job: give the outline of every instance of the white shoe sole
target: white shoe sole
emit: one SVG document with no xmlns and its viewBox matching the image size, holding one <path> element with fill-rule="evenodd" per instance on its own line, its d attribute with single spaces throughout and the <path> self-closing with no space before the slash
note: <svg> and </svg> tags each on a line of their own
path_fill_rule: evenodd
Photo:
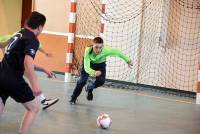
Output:
<svg viewBox="0 0 200 134">
<path fill-rule="evenodd" d="M 48 108 L 53 105 L 59 101 L 59 99 L 57 99 L 57 100 L 50 104 L 45 106 L 46 107 L 41 108 L 44 110 Z"/>
</svg>

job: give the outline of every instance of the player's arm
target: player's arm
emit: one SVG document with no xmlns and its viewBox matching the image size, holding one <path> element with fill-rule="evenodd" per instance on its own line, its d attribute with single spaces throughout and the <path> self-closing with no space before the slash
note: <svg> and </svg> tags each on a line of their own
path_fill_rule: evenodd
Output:
<svg viewBox="0 0 200 134">
<path fill-rule="evenodd" d="M 0 42 L 0 50 L 1 48 L 3 55 L 5 51 L 5 47 L 8 45 L 9 41 L 10 40 L 8 40 L 4 42 Z"/>
<path fill-rule="evenodd" d="M 5 52 L 5 48 L 0 48 L 4 56 Z"/>
<path fill-rule="evenodd" d="M 0 48 L 5 48 L 8 44 L 9 40 L 11 39 L 12 35 L 1 35 L 0 38 Z"/>
<path fill-rule="evenodd" d="M 10 39 L 12 36 L 13 35 L 2 35 L 4 36 L 0 36 L 0 50 L 1 48 L 3 55 L 5 51 L 5 48 L 8 44 Z"/>
<path fill-rule="evenodd" d="M 109 56 L 118 57 L 122 59 L 126 62 L 128 63 L 130 60 L 130 58 L 124 54 L 121 50 L 115 48 L 107 47 L 107 55 Z"/>
<path fill-rule="evenodd" d="M 41 94 L 41 89 L 40 89 L 36 74 L 35 75 L 34 69 L 34 65 L 33 58 L 31 56 L 27 55 L 26 54 L 24 61 L 25 72 L 26 76 L 29 80 L 32 87 L 33 92 L 35 96 L 37 96 Z"/>
<path fill-rule="evenodd" d="M 49 78 L 56 77 L 54 72 L 51 71 L 46 68 L 43 67 L 35 64 L 34 67 L 36 69 L 41 70 L 45 73 L 46 73 Z"/>
<path fill-rule="evenodd" d="M 107 53 L 108 56 L 118 57 L 122 59 L 130 66 L 132 66 L 132 62 L 131 59 L 120 50 L 115 48 L 107 47 L 107 51 L 106 49 Z"/>
<path fill-rule="evenodd" d="M 89 47 L 85 49 L 84 60 L 84 68 L 85 70 L 90 76 L 95 77 L 96 75 L 96 71 L 91 68 L 90 65 L 90 60 L 89 55 L 91 48 L 89 48 Z"/>
<path fill-rule="evenodd" d="M 38 50 L 42 53 L 48 57 L 52 57 L 53 55 L 51 53 L 47 52 L 42 48 L 42 44 L 40 42 L 39 47 L 39 49 Z"/>
<path fill-rule="evenodd" d="M 0 49 L 1 49 L 3 54 L 4 54 L 5 48 L 7 44 L 5 42 L 1 42 L 0 45 Z"/>
<path fill-rule="evenodd" d="M 0 48 L 5 48 L 8 44 L 10 40 L 11 39 L 7 37 L 7 38 L 2 41 L 1 39 L 0 42 Z"/>
</svg>

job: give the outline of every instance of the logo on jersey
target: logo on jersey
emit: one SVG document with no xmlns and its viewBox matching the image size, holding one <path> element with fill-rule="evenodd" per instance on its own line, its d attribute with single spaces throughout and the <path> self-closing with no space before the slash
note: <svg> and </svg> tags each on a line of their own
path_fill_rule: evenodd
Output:
<svg viewBox="0 0 200 134">
<path fill-rule="evenodd" d="M 30 53 L 31 55 L 35 55 L 35 53 L 36 53 L 34 49 L 30 49 Z"/>
</svg>

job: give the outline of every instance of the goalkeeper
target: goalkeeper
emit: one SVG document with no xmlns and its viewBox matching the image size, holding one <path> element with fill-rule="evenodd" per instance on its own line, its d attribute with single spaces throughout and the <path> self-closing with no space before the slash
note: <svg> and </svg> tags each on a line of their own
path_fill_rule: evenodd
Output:
<svg viewBox="0 0 200 134">
<path fill-rule="evenodd" d="M 106 75 L 106 58 L 109 56 L 113 56 L 122 58 L 128 65 L 131 69 L 132 63 L 129 57 L 122 53 L 120 50 L 106 46 L 104 45 L 103 40 L 101 37 L 95 37 L 93 40 L 93 46 L 89 47 L 86 48 L 85 51 L 83 63 L 83 66 L 81 70 L 81 75 L 79 80 L 78 81 L 71 97 L 70 103 L 72 104 L 76 104 L 77 97 L 80 95 L 83 88 L 86 84 L 89 76 L 93 77 L 97 77 L 96 78 L 95 82 L 92 82 L 88 84 L 86 88 L 87 94 L 87 99 L 88 101 L 92 101 L 93 99 L 93 89 L 94 89 L 103 85 L 105 81 Z"/>
</svg>

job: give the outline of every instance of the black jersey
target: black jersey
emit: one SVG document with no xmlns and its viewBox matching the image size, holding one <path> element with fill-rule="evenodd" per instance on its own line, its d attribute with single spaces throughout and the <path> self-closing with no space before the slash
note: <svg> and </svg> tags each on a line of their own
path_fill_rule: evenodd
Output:
<svg viewBox="0 0 200 134">
<path fill-rule="evenodd" d="M 15 33 L 13 37 L 10 39 L 1 64 L 0 69 L 5 70 L 11 70 L 11 71 L 16 73 L 21 76 L 24 74 L 24 61 L 25 55 L 30 55 L 34 60 L 34 58 L 39 46 L 39 42 L 37 38 L 34 33 L 26 29 L 21 29 L 19 32 Z"/>
</svg>

